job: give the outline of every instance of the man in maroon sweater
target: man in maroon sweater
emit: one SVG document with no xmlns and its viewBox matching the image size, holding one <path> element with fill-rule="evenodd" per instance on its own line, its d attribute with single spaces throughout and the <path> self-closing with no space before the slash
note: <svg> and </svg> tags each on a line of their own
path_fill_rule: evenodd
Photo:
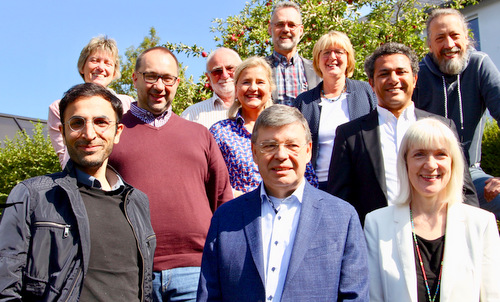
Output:
<svg viewBox="0 0 500 302">
<path fill-rule="evenodd" d="M 144 51 L 137 59 L 133 79 L 138 96 L 137 102 L 132 103 L 131 110 L 123 116 L 122 122 L 125 126 L 120 143 L 116 146 L 110 159 L 111 165 L 116 168 L 125 180 L 147 194 L 149 198 L 152 224 L 157 237 L 157 246 L 154 258 L 154 267 L 153 294 L 156 301 L 195 301 L 203 248 L 213 212 L 219 205 L 233 198 L 227 169 L 217 144 L 206 128 L 199 124 L 185 120 L 173 113 L 171 104 L 179 84 L 177 58 L 165 47 L 156 47 Z"/>
</svg>

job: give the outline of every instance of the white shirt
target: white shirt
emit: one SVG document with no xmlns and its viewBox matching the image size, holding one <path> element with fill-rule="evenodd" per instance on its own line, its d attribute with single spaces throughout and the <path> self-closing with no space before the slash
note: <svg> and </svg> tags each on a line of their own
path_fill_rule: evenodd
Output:
<svg viewBox="0 0 500 302">
<path fill-rule="evenodd" d="M 380 136 L 385 175 L 388 201 L 388 205 L 392 205 L 399 192 L 399 185 L 397 175 L 397 155 L 403 136 L 411 125 L 416 122 L 415 109 L 413 102 L 408 106 L 397 119 L 391 112 L 384 108 L 377 106 Z"/>
<path fill-rule="evenodd" d="M 192 105 L 187 108 L 182 112 L 181 117 L 188 120 L 204 125 L 208 129 L 217 122 L 228 118 L 228 109 L 230 108 L 225 106 L 223 101 L 215 93 L 212 97 L 206 100 Z"/>
<path fill-rule="evenodd" d="M 275 198 L 267 195 L 263 183 L 261 186 L 261 223 L 265 276 L 265 285 L 266 301 L 280 301 L 291 256 L 298 223 L 300 214 L 304 187 L 304 178 L 297 189 L 288 197 L 284 199 Z"/>
<path fill-rule="evenodd" d="M 334 101 L 322 97 L 319 106 L 321 106 L 320 122 L 318 132 L 318 153 L 316 161 L 316 173 L 319 182 L 327 181 L 330 163 L 333 149 L 336 130 L 337 127 L 349 121 L 349 116 L 347 98 L 347 93 L 343 93 L 338 101 Z"/>
</svg>

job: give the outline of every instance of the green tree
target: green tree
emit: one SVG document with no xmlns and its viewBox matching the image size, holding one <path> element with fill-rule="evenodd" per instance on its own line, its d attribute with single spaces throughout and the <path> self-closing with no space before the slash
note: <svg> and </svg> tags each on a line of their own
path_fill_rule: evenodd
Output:
<svg viewBox="0 0 500 302">
<path fill-rule="evenodd" d="M 500 154 L 500 130 L 496 122 L 492 120 L 488 120 L 485 126 L 482 141 L 482 149 L 481 166 L 484 171 L 489 174 L 496 176 L 500 176 L 500 168 L 499 164 Z"/>
<path fill-rule="evenodd" d="M 4 147 L 0 148 L 0 175 L 3 175 L 0 179 L 0 204 L 5 202 L 9 193 L 15 185 L 24 180 L 32 177 L 60 171 L 60 166 L 57 155 L 55 153 L 50 140 L 43 132 L 44 126 L 42 123 L 36 123 L 32 136 L 30 136 L 24 131 L 19 131 L 13 139 L 6 139 L 3 141 Z"/>
<path fill-rule="evenodd" d="M 366 80 L 363 65 L 365 58 L 383 43 L 392 41 L 402 43 L 413 48 L 421 59 L 428 51 L 423 36 L 427 11 L 434 6 L 427 4 L 422 4 L 417 0 L 335 0 L 295 0 L 301 8 L 304 27 L 304 34 L 298 46 L 299 53 L 306 58 L 312 58 L 312 50 L 315 42 L 324 34 L 332 30 L 343 31 L 349 36 L 356 52 L 356 67 L 353 79 Z M 272 43 L 268 31 L 268 26 L 271 12 L 273 7 L 278 1 L 266 0 L 252 0 L 247 2 L 239 14 L 222 19 L 218 18 L 214 19 L 211 30 L 218 47 L 224 46 L 236 50 L 243 59 L 255 55 L 262 56 L 269 55 L 272 51 Z M 175 113 L 181 113 L 187 106 L 210 97 L 211 93 L 205 76 L 201 74 L 196 84 L 192 77 L 185 79 L 185 68 L 181 68 L 180 72 L 181 82 L 173 106 Z M 125 54 L 126 58 L 122 68 L 122 79 L 110 86 L 118 92 L 135 96 L 132 83 L 131 76 L 137 55 L 145 49 L 159 44 L 159 40 L 153 27 L 139 48 L 130 47 Z M 203 47 L 195 44 L 190 46 L 180 42 L 168 42 L 163 45 L 177 53 L 183 53 L 188 56 L 200 56 L 203 52 Z M 449 6 L 460 9 L 466 5 L 475 4 L 478 0 L 454 0 Z M 371 12 L 363 17 L 365 11 Z"/>
</svg>

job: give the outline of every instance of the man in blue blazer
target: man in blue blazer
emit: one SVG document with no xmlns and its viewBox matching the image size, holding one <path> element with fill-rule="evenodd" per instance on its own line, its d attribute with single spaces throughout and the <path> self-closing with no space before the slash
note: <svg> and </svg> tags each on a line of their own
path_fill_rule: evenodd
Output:
<svg viewBox="0 0 500 302">
<path fill-rule="evenodd" d="M 366 247 L 359 219 L 354 208 L 342 200 L 312 187 L 304 179 L 305 168 L 311 157 L 311 136 L 307 122 L 297 109 L 283 105 L 274 105 L 264 110 L 255 123 L 252 138 L 252 152 L 264 182 L 256 189 L 221 206 L 214 214 L 204 249 L 197 301 L 368 301 L 368 288 Z"/>
</svg>

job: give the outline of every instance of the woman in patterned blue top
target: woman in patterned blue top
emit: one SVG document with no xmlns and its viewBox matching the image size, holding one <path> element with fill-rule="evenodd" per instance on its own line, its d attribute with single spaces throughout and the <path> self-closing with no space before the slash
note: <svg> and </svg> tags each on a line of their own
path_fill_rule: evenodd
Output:
<svg viewBox="0 0 500 302">
<path fill-rule="evenodd" d="M 274 84 L 272 80 L 272 70 L 268 64 L 263 58 L 257 57 L 251 57 L 242 62 L 235 71 L 234 82 L 235 80 L 235 94 L 236 98 L 228 113 L 229 119 L 223 120 L 213 125 L 210 130 L 219 146 L 229 171 L 231 186 L 232 186 L 235 197 L 255 189 L 260 183 L 262 179 L 259 173 L 257 165 L 254 163 L 251 148 L 251 135 L 255 121 L 261 112 L 266 108 L 272 105 L 271 93 L 274 88 Z M 311 184 L 317 186 L 317 179 L 310 163 L 306 172 L 306 177 Z"/>
</svg>

